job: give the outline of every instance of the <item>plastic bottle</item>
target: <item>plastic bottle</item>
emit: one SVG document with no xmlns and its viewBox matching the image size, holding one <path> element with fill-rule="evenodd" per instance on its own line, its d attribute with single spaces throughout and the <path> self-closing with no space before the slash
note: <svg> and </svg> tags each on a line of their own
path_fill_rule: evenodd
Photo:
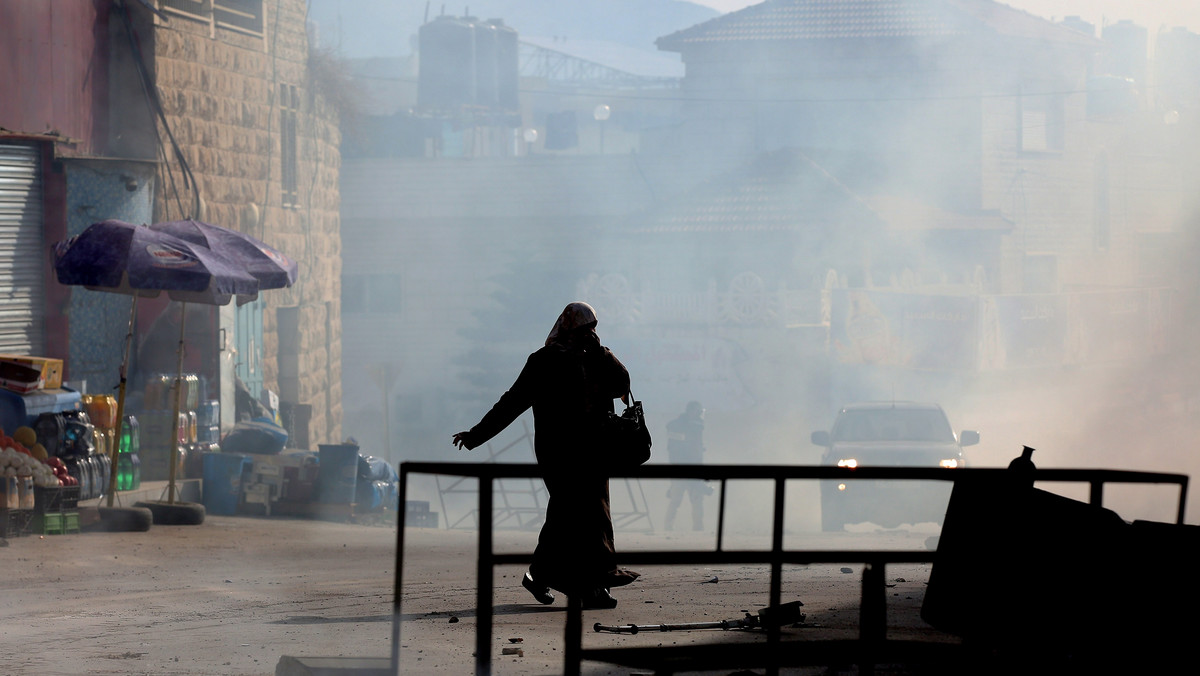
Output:
<svg viewBox="0 0 1200 676">
<path fill-rule="evenodd" d="M 95 483 L 93 487 L 95 498 L 108 493 L 109 485 L 111 478 L 111 460 L 108 455 L 96 454 L 92 459 L 95 466 Z"/>
<path fill-rule="evenodd" d="M 132 485 L 132 458 L 130 453 L 123 446 L 117 457 L 117 481 L 116 490 L 121 491 L 126 491 L 131 489 Z"/>
<path fill-rule="evenodd" d="M 82 401 L 89 418 L 98 429 L 109 429 L 115 425 L 115 415 L 116 403 L 115 398 L 110 395 L 83 395 Z"/>
<path fill-rule="evenodd" d="M 122 429 L 122 433 L 118 456 L 117 490 L 133 490 L 140 487 L 140 459 L 138 455 L 140 448 L 140 432 L 138 420 L 134 415 L 125 416 L 126 422 Z"/>
<path fill-rule="evenodd" d="M 108 451 L 107 440 L 107 436 L 101 428 L 97 427 L 93 432 L 93 442 L 96 456 L 106 456 Z"/>
<path fill-rule="evenodd" d="M 188 427 L 189 427 L 187 414 L 183 412 L 180 412 L 176 424 L 176 436 L 181 447 L 187 443 Z"/>
<path fill-rule="evenodd" d="M 116 427 L 117 418 L 116 414 L 118 403 L 115 396 L 111 395 L 103 395 L 106 402 L 107 418 L 106 428 L 111 430 Z"/>
<path fill-rule="evenodd" d="M 118 454 L 117 462 L 118 462 L 116 491 L 126 491 L 130 490 L 132 469 L 130 455 L 127 453 L 122 452 Z"/>
<path fill-rule="evenodd" d="M 132 415 L 128 417 L 131 430 L 131 446 L 130 455 L 132 468 L 131 491 L 140 488 L 141 479 L 140 472 L 140 433 L 139 424 L 136 418 Z"/>
<path fill-rule="evenodd" d="M 79 495 L 80 500 L 91 499 L 91 474 L 82 458 L 76 457 L 65 459 L 65 462 L 69 475 L 73 477 L 78 481 Z"/>
<path fill-rule="evenodd" d="M 188 375 L 189 383 L 188 395 L 189 393 L 187 408 L 193 411 L 199 407 L 200 395 L 200 379 L 198 375 L 193 373 Z"/>
<path fill-rule="evenodd" d="M 187 444 L 195 444 L 198 440 L 198 414 L 194 411 L 188 411 L 188 421 Z"/>
</svg>

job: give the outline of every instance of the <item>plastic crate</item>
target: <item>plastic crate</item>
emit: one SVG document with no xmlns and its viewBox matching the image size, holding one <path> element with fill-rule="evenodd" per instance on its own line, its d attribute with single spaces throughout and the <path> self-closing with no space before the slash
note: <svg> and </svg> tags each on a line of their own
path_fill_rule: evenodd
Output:
<svg viewBox="0 0 1200 676">
<path fill-rule="evenodd" d="M 33 512 L 31 510 L 11 509 L 0 509 L 0 534 L 5 538 L 13 538 L 30 534 L 30 530 Z"/>
<path fill-rule="evenodd" d="M 80 493 L 80 486 L 39 487 L 35 485 L 35 502 L 34 511 L 39 514 L 43 514 L 75 509 L 78 504 Z"/>
<path fill-rule="evenodd" d="M 47 535 L 74 533 L 80 532 L 79 517 L 78 511 L 37 514 L 33 520 L 32 530 L 40 534 Z"/>
</svg>

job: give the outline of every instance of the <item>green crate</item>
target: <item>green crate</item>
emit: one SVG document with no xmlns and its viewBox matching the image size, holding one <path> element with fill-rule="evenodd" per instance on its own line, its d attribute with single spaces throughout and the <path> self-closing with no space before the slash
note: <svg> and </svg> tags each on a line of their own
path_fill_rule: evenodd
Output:
<svg viewBox="0 0 1200 676">
<path fill-rule="evenodd" d="M 34 522 L 34 531 L 44 535 L 75 533 L 80 532 L 79 513 L 74 511 L 70 512 L 60 511 L 36 515 Z"/>
<path fill-rule="evenodd" d="M 33 525 L 34 532 L 44 535 L 63 534 L 63 512 L 36 513 Z"/>
</svg>

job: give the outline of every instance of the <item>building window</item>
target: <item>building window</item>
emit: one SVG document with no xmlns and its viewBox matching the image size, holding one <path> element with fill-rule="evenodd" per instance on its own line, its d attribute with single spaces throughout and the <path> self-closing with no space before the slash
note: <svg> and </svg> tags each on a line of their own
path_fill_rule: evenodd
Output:
<svg viewBox="0 0 1200 676">
<path fill-rule="evenodd" d="M 1018 126 L 1021 152 L 1061 152 L 1065 145 L 1065 99 L 1060 95 L 1039 94 L 1037 95 L 1023 95 L 1018 98 Z"/>
<path fill-rule="evenodd" d="M 297 86 L 280 83 L 279 87 L 280 103 L 281 172 L 282 196 L 281 200 L 284 207 L 298 206 L 298 182 L 297 121 L 300 107 Z"/>
<path fill-rule="evenodd" d="M 343 314 L 400 314 L 400 298 L 401 278 L 400 274 L 344 274 L 342 278 L 342 306 L 341 310 Z"/>
<path fill-rule="evenodd" d="M 213 16 L 217 26 L 256 35 L 263 35 L 263 0 L 213 0 Z"/>
<path fill-rule="evenodd" d="M 263 0 L 159 0 L 159 7 L 169 14 L 207 23 L 211 26 L 260 37 L 264 36 L 264 11 Z"/>
<path fill-rule="evenodd" d="M 203 21 L 207 21 L 211 18 L 212 12 L 212 0 L 160 0 L 160 7 L 164 10 L 176 15 L 180 15 Z"/>
</svg>

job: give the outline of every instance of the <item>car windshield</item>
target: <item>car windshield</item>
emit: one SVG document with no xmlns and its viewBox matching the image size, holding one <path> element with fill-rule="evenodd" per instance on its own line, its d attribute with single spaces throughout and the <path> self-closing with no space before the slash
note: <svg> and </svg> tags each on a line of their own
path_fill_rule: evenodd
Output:
<svg viewBox="0 0 1200 676">
<path fill-rule="evenodd" d="M 937 409 L 912 409 L 895 408 L 883 409 L 846 410 L 839 416 L 833 432 L 833 441 L 852 442 L 895 441 L 916 441 L 950 443 L 956 442 L 953 433 L 943 412 Z"/>
</svg>

